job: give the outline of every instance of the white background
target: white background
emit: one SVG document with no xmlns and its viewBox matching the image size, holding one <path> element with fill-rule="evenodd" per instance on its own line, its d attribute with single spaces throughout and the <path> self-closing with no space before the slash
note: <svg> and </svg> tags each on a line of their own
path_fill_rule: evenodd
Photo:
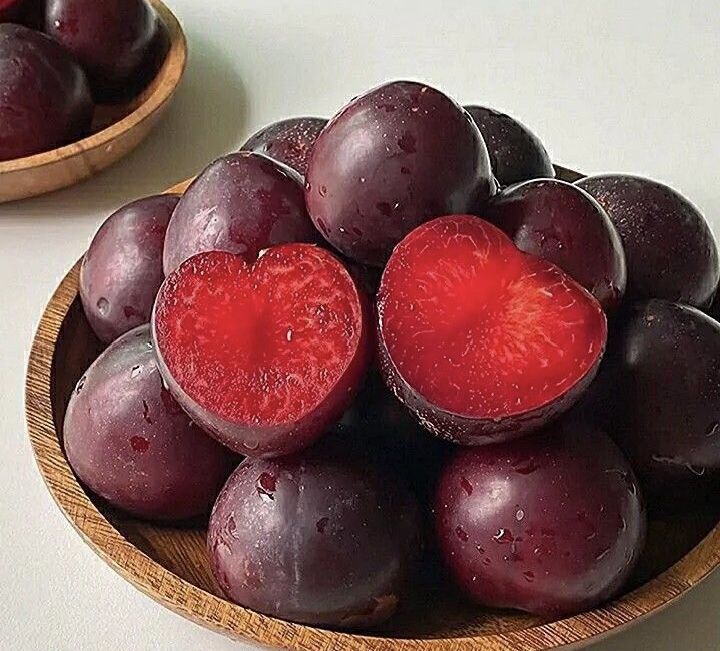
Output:
<svg viewBox="0 0 720 651">
<path fill-rule="evenodd" d="M 483 103 L 516 114 L 538 132 L 557 162 L 586 172 L 629 171 L 649 175 L 679 188 L 706 212 L 716 233 L 720 232 L 720 21 L 716 0 L 663 2 L 612 0 L 597 2 L 482 0 L 411 1 L 339 0 L 169 0 L 190 37 L 191 57 L 186 79 L 169 116 L 144 146 L 110 171 L 75 188 L 38 199 L 0 207 L 0 613 L 0 649 L 94 650 L 99 649 L 250 649 L 197 627 L 153 603 L 105 566 L 67 524 L 47 493 L 33 462 L 23 420 L 23 377 L 32 335 L 45 303 L 63 275 L 84 250 L 99 223 L 121 203 L 162 189 L 198 171 L 206 162 L 238 145 L 260 125 L 294 114 L 329 115 L 355 94 L 390 78 L 411 77 L 435 84 L 461 101 Z M 720 575 L 716 575 L 666 612 L 596 647 L 594 651 L 669 650 L 711 651 L 720 648 Z"/>
</svg>

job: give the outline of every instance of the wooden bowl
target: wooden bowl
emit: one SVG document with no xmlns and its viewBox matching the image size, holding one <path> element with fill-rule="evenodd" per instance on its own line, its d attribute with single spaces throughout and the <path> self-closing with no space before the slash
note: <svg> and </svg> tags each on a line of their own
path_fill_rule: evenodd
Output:
<svg viewBox="0 0 720 651">
<path fill-rule="evenodd" d="M 365 651 L 370 649 L 401 651 L 441 650 L 534 651 L 558 648 L 578 648 L 662 609 L 706 577 L 720 562 L 720 528 L 717 511 L 687 514 L 669 521 L 650 520 L 647 548 L 624 594 L 598 609 L 553 623 L 515 612 L 487 610 L 466 603 L 447 589 L 430 586 L 402 604 L 400 612 L 387 624 L 370 634 L 349 634 L 300 625 L 265 616 L 223 600 L 212 577 L 205 552 L 205 529 L 158 526 L 128 517 L 85 492 L 68 465 L 62 448 L 63 422 L 67 401 L 76 383 L 101 349 L 84 316 L 77 292 L 79 266 L 77 262 L 57 288 L 42 317 L 32 347 L 26 381 L 26 415 L 31 442 L 41 474 L 58 506 L 86 542 L 116 571 L 153 599 L 191 620 L 235 638 L 252 640 L 261 644 L 305 651 Z M 571 179 L 573 173 L 559 170 L 562 178 Z M 169 191 L 183 192 L 187 182 Z"/>
<path fill-rule="evenodd" d="M 0 203 L 39 195 L 75 184 L 105 169 L 135 149 L 148 135 L 157 123 L 169 105 L 182 78 L 187 62 L 187 43 L 179 22 L 170 10 L 159 0 L 150 0 L 167 28 L 170 42 L 169 49 L 164 61 L 154 78 L 140 94 L 125 104 L 96 106 L 90 135 L 83 139 L 65 146 L 30 156 L 0 162 Z"/>
</svg>

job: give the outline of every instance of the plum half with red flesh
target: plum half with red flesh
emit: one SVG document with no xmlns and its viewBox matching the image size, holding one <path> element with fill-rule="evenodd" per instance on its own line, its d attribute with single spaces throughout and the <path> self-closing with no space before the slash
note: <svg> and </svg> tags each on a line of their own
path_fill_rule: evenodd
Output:
<svg viewBox="0 0 720 651">
<path fill-rule="evenodd" d="M 380 86 L 353 100 L 332 119 L 317 138 L 310 157 L 306 179 L 306 198 L 308 210 L 316 226 L 329 242 L 345 255 L 362 264 L 383 266 L 395 245 L 416 226 L 432 218 L 449 213 L 471 212 L 484 203 L 495 190 L 487 149 L 476 125 L 462 107 L 438 90 L 416 82 L 398 81 Z"/>
<path fill-rule="evenodd" d="M 128 332 L 111 344 L 91 366 L 78 383 L 70 399 L 64 422 L 63 437 L 65 451 L 71 466 L 82 482 L 113 505 L 133 515 L 151 520 L 176 521 L 207 514 L 229 474 L 237 462 L 236 456 L 209 436 L 190 420 L 164 386 L 153 349 L 148 324 Z"/>
<path fill-rule="evenodd" d="M 304 177 L 306 173 L 308 159 L 315 141 L 328 120 L 323 118 L 309 117 L 299 117 L 282 120 L 267 126 L 251 136 L 240 149 L 265 155 L 292 168 Z"/>
<path fill-rule="evenodd" d="M 607 434 L 586 423 L 569 416 L 522 440 L 476 448 L 458 449 L 442 471 L 435 499 L 436 530 L 442 557 L 459 587 L 472 599 L 487 606 L 519 609 L 544 616 L 562 616 L 588 609 L 615 595 L 633 568 L 645 541 L 646 517 L 637 481 L 628 462 Z"/>
<path fill-rule="evenodd" d="M 302 623 L 350 628 L 378 624 L 393 614 L 423 546 L 419 504 L 395 474 L 346 444 L 330 445 L 325 441 L 302 453 L 278 459 L 246 459 L 233 474 L 222 491 L 213 510 L 208 531 L 208 545 L 213 573 L 225 594 L 235 602 L 264 613 Z"/>
<path fill-rule="evenodd" d="M 379 348 L 382 371 L 389 386 L 433 434 L 464 445 L 479 445 L 516 437 L 540 426 L 575 403 L 592 380 L 605 349 L 608 323 L 600 305 L 589 293 L 557 267 L 544 260 L 521 252 L 501 230 L 485 221 L 469 215 L 453 215 L 436 219 L 417 228 L 396 247 L 384 272 L 378 296 Z"/>
<path fill-rule="evenodd" d="M 679 302 L 702 308 L 710 306 L 720 278 L 720 265 L 717 246 L 708 224 L 697 208 L 683 196 L 666 185 L 645 178 L 621 174 L 608 174 L 579 179 L 576 184 L 595 198 L 606 211 L 620 235 L 626 255 L 628 271 L 628 296 L 634 299 L 662 299 Z"/>
<path fill-rule="evenodd" d="M 124 206 L 111 215 L 99 229 L 82 261 L 79 282 L 79 292 L 87 319 L 96 335 L 103 341 L 108 343 L 134 327 L 149 322 L 155 298 L 164 278 L 162 263 L 163 248 L 167 226 L 180 197 L 168 194 L 143 198 Z"/>
<path fill-rule="evenodd" d="M 250 152 L 241 152 L 219 158 L 208 166 L 193 182 L 184 194 L 174 212 L 167 231 L 163 260 L 165 275 L 176 269 L 181 263 L 194 255 L 205 251 L 220 250 L 242 255 L 248 262 L 253 262 L 261 250 L 275 245 L 294 242 L 318 242 L 320 238 L 305 209 L 302 179 L 295 171 L 262 155 Z"/>
<path fill-rule="evenodd" d="M 625 291 L 627 277 L 625 256 L 620 237 L 605 211 L 590 195 L 576 186 L 559 180 L 544 179 L 528 181 L 509 187 L 493 198 L 484 215 L 508 234 L 520 250 L 541 257 L 557 265 L 593 294 L 607 312 L 615 310 L 621 302 Z"/>
<path fill-rule="evenodd" d="M 361 384 L 370 358 L 369 306 L 345 268 L 330 252 L 310 244 L 289 244 L 268 249 L 253 265 L 228 252 L 208 252 L 194 256 L 168 277 L 158 293 L 153 316 L 154 336 L 163 373 L 173 394 L 193 419 L 229 447 L 250 456 L 275 456 L 298 451 L 313 442 L 343 415 Z"/>
</svg>

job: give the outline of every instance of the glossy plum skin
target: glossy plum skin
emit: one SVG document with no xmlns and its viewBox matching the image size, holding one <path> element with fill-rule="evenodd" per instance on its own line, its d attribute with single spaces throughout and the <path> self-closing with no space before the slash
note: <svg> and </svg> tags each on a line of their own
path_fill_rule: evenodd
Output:
<svg viewBox="0 0 720 651">
<path fill-rule="evenodd" d="M 618 174 L 581 178 L 576 184 L 593 196 L 606 211 L 620 235 L 625 251 L 628 270 L 628 297 L 634 299 L 657 298 L 680 302 L 699 307 L 707 307 L 713 299 L 720 277 L 720 266 L 717 247 L 707 222 L 695 206 L 674 190 L 660 183 L 644 178 Z"/>
<path fill-rule="evenodd" d="M 154 355 L 149 326 L 145 325 L 126 333 L 101 354 L 79 382 L 70 399 L 64 422 L 64 447 L 70 465 L 83 483 L 114 506 L 138 517 L 161 521 L 179 521 L 208 513 L 219 491 L 238 459 L 231 452 L 209 437 L 189 419 L 164 387 Z"/>
<path fill-rule="evenodd" d="M 93 110 L 91 95 L 85 74 L 61 46 L 44 34 L 15 24 L 3 23 L 0 27 L 0 161 L 32 155 L 55 148 L 82 137 L 90 127 Z"/>
<path fill-rule="evenodd" d="M 520 250 L 547 260 L 557 265 L 587 289 L 601 304 L 607 313 L 618 308 L 624 295 L 627 279 L 625 255 L 619 235 L 606 213 L 592 197 L 578 187 L 563 181 L 542 179 L 520 183 L 506 189 L 492 199 L 486 214 L 488 219 L 506 232 Z"/>
<path fill-rule="evenodd" d="M 720 323 L 693 308 L 660 300 L 652 300 L 633 305 L 628 311 L 609 349 L 609 380 L 612 390 L 604 393 L 612 398 L 612 408 L 608 409 L 613 427 L 611 433 L 632 463 L 648 494 L 655 498 L 653 506 L 690 496 L 696 497 L 701 489 L 717 483 L 720 476 Z"/>
<path fill-rule="evenodd" d="M 249 262 L 254 261 L 262 250 L 275 245 L 294 242 L 317 242 L 321 239 L 306 212 L 301 178 L 295 171 L 262 155 L 251 152 L 241 152 L 223 157 L 210 164 L 187 189 L 173 215 L 167 232 L 164 256 L 164 268 L 166 275 L 178 268 L 182 262 L 199 253 L 212 250 L 227 251 L 241 256 Z"/>
<path fill-rule="evenodd" d="M 402 590 L 422 550 L 421 520 L 418 505 L 411 492 L 388 471 L 365 457 L 360 451 L 325 443 L 300 455 L 271 460 L 246 459 L 228 480 L 213 509 L 208 530 L 208 545 L 212 570 L 221 589 L 231 600 L 257 611 L 299 623 L 346 628 L 373 626 L 391 617 L 401 597 Z"/>
<path fill-rule="evenodd" d="M 383 85 L 353 100 L 331 120 L 316 141 L 311 154 L 306 179 L 306 202 L 313 221 L 328 241 L 346 256 L 363 264 L 382 266 L 397 243 L 415 227 L 431 218 L 445 214 L 471 212 L 486 201 L 495 189 L 488 153 L 479 131 L 467 113 L 452 100 L 437 90 L 415 82 L 399 81 Z"/>
<path fill-rule="evenodd" d="M 263 154 L 293 169 L 299 174 L 304 177 L 306 173 L 309 154 L 320 132 L 328 122 L 326 118 L 306 117 L 299 117 L 282 120 L 267 126 L 251 136 L 240 149 Z"/>
<path fill-rule="evenodd" d="M 472 215 L 452 215 L 433 220 L 415 229 L 395 249 L 384 271 L 377 298 L 379 363 L 387 386 L 416 416 L 420 423 L 436 436 L 460 445 L 485 445 L 516 438 L 538 428 L 572 407 L 592 382 L 603 355 L 607 337 L 607 319 L 598 302 L 587 291 L 550 262 L 522 253 L 500 229 Z"/>
<path fill-rule="evenodd" d="M 162 39 L 164 28 L 156 12 L 147 0 L 48 0 L 45 11 L 45 31 L 67 49 L 86 70 L 97 99 L 107 100 L 128 86 L 134 87 L 146 73 L 144 69 L 155 56 L 154 50 Z"/>
<path fill-rule="evenodd" d="M 457 451 L 442 471 L 435 499 L 436 530 L 442 557 L 457 585 L 471 599 L 486 606 L 515 608 L 539 615 L 557 617 L 587 610 L 615 595 L 631 572 L 645 541 L 646 517 L 636 479 L 628 462 L 610 438 L 592 425 L 567 418 L 530 437 L 509 443 Z"/>
<path fill-rule="evenodd" d="M 126 205 L 111 215 L 99 229 L 82 261 L 79 283 L 79 292 L 86 316 L 95 334 L 105 343 L 109 343 L 132 328 L 150 321 L 154 300 L 163 281 L 162 256 L 166 229 L 173 211 L 179 200 L 178 195 L 158 195 L 141 199 Z"/>
<path fill-rule="evenodd" d="M 305 244 L 287 244 L 268 249 L 253 265 L 227 252 L 211 251 L 192 257 L 166 278 L 158 294 L 153 311 L 153 332 L 161 370 L 172 393 L 194 420 L 228 447 L 252 457 L 272 457 L 295 453 L 311 445 L 339 421 L 361 387 L 371 359 L 373 336 L 368 302 L 340 261 L 322 247 Z"/>
<path fill-rule="evenodd" d="M 555 172 L 548 153 L 539 138 L 522 123 L 508 115 L 492 109 L 474 105 L 469 105 L 464 108 L 472 117 L 478 127 L 487 146 L 494 174 L 500 185 L 504 187 L 525 180 L 540 178 L 555 178 Z"/>
</svg>

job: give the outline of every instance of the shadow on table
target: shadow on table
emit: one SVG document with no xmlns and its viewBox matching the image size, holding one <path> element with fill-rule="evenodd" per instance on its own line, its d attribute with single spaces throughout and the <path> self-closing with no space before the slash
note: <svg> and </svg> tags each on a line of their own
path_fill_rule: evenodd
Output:
<svg viewBox="0 0 720 651">
<path fill-rule="evenodd" d="M 56 219 L 56 215 L 79 216 L 101 213 L 107 214 L 128 201 L 159 192 L 199 172 L 212 160 L 239 147 L 243 138 L 246 100 L 245 90 L 231 61 L 221 50 L 198 34 L 188 34 L 190 53 L 188 69 L 174 101 L 156 129 L 133 153 L 106 171 L 76 186 L 29 200 L 0 205 L 0 223 L 4 216 L 25 216 L 43 220 Z"/>
</svg>

